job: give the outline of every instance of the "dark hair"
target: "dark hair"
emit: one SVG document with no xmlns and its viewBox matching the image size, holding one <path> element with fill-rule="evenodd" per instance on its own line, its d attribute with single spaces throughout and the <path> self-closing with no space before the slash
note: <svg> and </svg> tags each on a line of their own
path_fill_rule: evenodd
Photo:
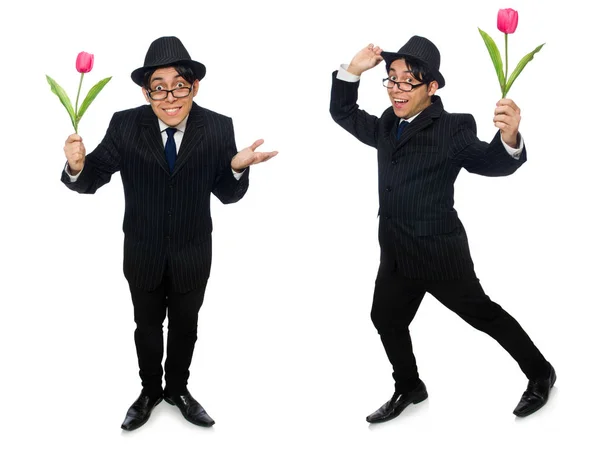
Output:
<svg viewBox="0 0 600 450">
<path fill-rule="evenodd" d="M 429 70 L 426 64 L 419 60 L 411 57 L 404 57 L 398 59 L 404 59 L 407 67 L 411 72 L 416 79 L 421 82 L 427 84 L 435 80 L 432 74 Z M 389 74 L 391 63 L 386 66 L 386 70 Z"/>
<path fill-rule="evenodd" d="M 143 87 L 150 90 L 150 83 L 153 73 L 157 70 L 161 68 L 168 67 L 172 67 L 176 70 L 178 74 L 184 78 L 188 83 L 193 84 L 197 78 L 193 70 L 189 65 L 181 64 L 177 64 L 157 67 L 149 69 L 144 73 L 143 80 Z"/>
</svg>

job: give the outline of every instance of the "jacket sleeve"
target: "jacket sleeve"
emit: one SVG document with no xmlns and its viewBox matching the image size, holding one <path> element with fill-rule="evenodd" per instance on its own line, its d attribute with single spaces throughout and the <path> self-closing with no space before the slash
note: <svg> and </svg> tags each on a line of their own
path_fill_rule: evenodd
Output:
<svg viewBox="0 0 600 450">
<path fill-rule="evenodd" d="M 523 149 L 518 159 L 511 156 L 506 150 L 500 138 L 500 131 L 497 132 L 493 139 L 489 144 L 478 139 L 476 135 L 476 126 L 474 118 L 471 115 L 463 114 L 458 115 L 458 123 L 453 126 L 455 130 L 452 141 L 452 156 L 454 163 L 472 173 L 487 176 L 506 176 L 515 172 L 527 160 L 526 149 Z"/>
<path fill-rule="evenodd" d="M 213 187 L 212 192 L 221 202 L 225 204 L 234 203 L 240 200 L 245 194 L 249 185 L 249 177 L 250 167 L 246 168 L 239 180 L 234 177 L 231 166 L 231 161 L 235 156 L 237 152 L 235 141 L 233 125 L 231 118 L 227 118 L 227 123 L 225 127 L 223 138 L 223 145 L 219 152 L 219 160 L 217 174 Z"/>
<path fill-rule="evenodd" d="M 330 114 L 335 122 L 362 142 L 367 145 L 376 147 L 377 141 L 377 127 L 379 119 L 375 116 L 371 115 L 360 109 L 357 104 L 358 96 L 358 89 L 360 81 L 356 82 L 349 82 L 337 79 L 337 70 L 332 74 L 332 87 L 330 105 Z"/>
<path fill-rule="evenodd" d="M 121 158 L 120 151 L 118 117 L 114 115 L 103 139 L 96 149 L 86 156 L 83 169 L 75 182 L 71 182 L 69 177 L 64 170 L 62 172 L 61 181 L 70 189 L 79 193 L 92 194 L 99 188 L 110 181 L 112 174 L 120 170 Z"/>
</svg>

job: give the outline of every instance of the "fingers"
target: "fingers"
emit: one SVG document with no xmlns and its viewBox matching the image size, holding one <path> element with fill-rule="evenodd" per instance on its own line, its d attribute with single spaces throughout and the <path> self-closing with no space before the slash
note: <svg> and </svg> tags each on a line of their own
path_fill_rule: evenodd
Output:
<svg viewBox="0 0 600 450">
<path fill-rule="evenodd" d="M 85 157 L 86 151 L 81 136 L 75 134 L 71 134 L 65 142 L 64 152 L 70 167 L 75 170 L 80 170 L 83 164 Z"/>
<path fill-rule="evenodd" d="M 67 139 L 65 142 L 65 145 L 75 142 L 82 142 L 82 137 L 77 134 L 71 134 Z"/>
<path fill-rule="evenodd" d="M 521 117 L 521 112 L 519 107 L 512 100 L 508 99 L 502 99 L 496 103 L 496 107 L 494 111 L 494 122 L 504 123 L 518 127 Z"/>
<path fill-rule="evenodd" d="M 252 144 L 252 145 L 237 153 L 232 160 L 231 166 L 234 170 L 239 171 L 243 170 L 249 166 L 267 161 L 277 155 L 279 151 L 265 152 L 253 152 L 256 148 L 264 143 L 264 139 L 259 139 Z"/>
<path fill-rule="evenodd" d="M 520 109 L 511 99 L 502 99 L 497 102 L 494 114 L 494 125 L 501 131 L 504 142 L 515 149 L 518 141 L 518 131 L 521 118 Z"/>
<path fill-rule="evenodd" d="M 279 151 L 275 151 L 271 152 L 263 152 L 255 153 L 255 158 L 252 164 L 255 164 L 265 162 L 271 159 L 277 155 Z"/>
<path fill-rule="evenodd" d="M 375 64 L 376 65 L 384 59 L 382 58 L 381 54 L 383 50 L 378 46 L 373 45 L 375 44 L 369 44 L 367 47 L 368 52 L 370 53 L 370 57 L 374 59 L 376 61 Z"/>
<path fill-rule="evenodd" d="M 373 45 L 375 44 L 370 43 L 367 47 L 367 49 L 377 55 L 380 55 L 383 50 L 378 46 Z"/>
<path fill-rule="evenodd" d="M 499 100 L 496 105 L 497 107 L 504 106 L 509 107 L 514 110 L 518 113 L 520 114 L 520 110 L 519 108 L 514 101 L 510 99 L 505 98 Z"/>
<path fill-rule="evenodd" d="M 496 103 L 495 115 L 504 114 L 509 116 L 516 117 L 520 118 L 520 114 L 521 112 L 519 107 L 512 100 L 508 99 L 502 99 Z"/>
<path fill-rule="evenodd" d="M 248 148 L 252 151 L 254 152 L 254 150 L 264 143 L 264 140 L 262 139 L 258 139 L 249 147 Z"/>
</svg>

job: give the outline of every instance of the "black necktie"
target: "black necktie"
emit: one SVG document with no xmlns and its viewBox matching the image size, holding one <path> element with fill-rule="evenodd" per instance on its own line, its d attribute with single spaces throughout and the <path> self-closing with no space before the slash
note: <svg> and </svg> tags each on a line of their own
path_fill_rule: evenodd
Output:
<svg viewBox="0 0 600 450">
<path fill-rule="evenodd" d="M 401 136 L 404 129 L 408 126 L 409 122 L 405 120 L 401 120 L 397 128 L 397 133 L 396 137 L 398 141 L 399 140 Z"/>
<path fill-rule="evenodd" d="M 175 128 L 167 128 L 166 131 L 168 137 L 165 145 L 165 149 L 166 159 L 169 166 L 171 172 L 172 172 L 175 164 L 176 156 L 176 144 L 174 138 L 174 133 L 178 130 Z"/>
</svg>

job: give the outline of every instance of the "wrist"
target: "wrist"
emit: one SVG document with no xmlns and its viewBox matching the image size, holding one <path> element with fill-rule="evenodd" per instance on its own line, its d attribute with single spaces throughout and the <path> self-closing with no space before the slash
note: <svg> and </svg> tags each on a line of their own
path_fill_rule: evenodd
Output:
<svg viewBox="0 0 600 450">
<path fill-rule="evenodd" d="M 69 164 L 67 167 L 68 169 L 68 173 L 72 176 L 76 176 L 81 172 L 81 168 L 77 169 L 72 168 Z"/>
<path fill-rule="evenodd" d="M 346 69 L 346 71 L 353 75 L 358 76 L 360 77 L 364 71 L 351 63 L 350 63 Z"/>
</svg>

